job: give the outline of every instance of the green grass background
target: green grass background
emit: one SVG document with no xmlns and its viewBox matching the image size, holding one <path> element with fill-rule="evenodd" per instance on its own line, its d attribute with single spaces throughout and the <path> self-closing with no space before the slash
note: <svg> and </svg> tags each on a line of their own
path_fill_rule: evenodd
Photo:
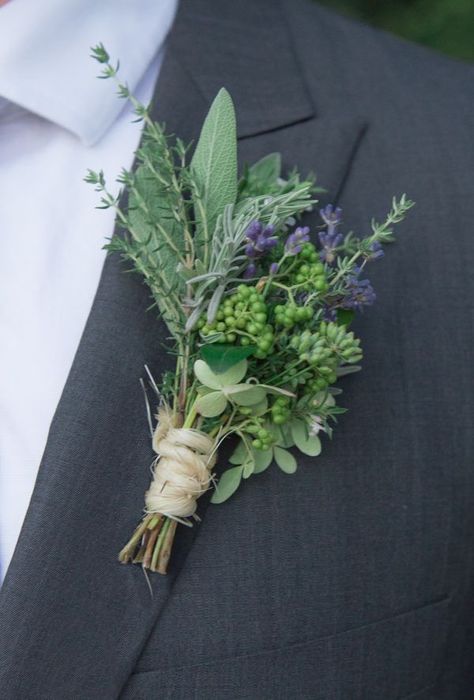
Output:
<svg viewBox="0 0 474 700">
<path fill-rule="evenodd" d="M 317 0 L 338 11 L 375 25 L 408 39 L 430 47 L 451 56 L 470 61 L 474 60 L 474 0 Z"/>
</svg>

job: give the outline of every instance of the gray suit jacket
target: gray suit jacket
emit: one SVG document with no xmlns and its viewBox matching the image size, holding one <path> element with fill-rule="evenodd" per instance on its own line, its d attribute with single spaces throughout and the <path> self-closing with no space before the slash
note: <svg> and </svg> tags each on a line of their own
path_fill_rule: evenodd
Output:
<svg viewBox="0 0 474 700">
<path fill-rule="evenodd" d="M 251 480 L 226 505 L 201 507 L 202 526 L 179 532 L 169 576 L 151 576 L 152 600 L 140 568 L 119 566 L 117 556 L 142 510 L 151 453 L 139 379 L 147 362 L 157 376 L 170 362 L 163 349 L 164 327 L 147 308 L 149 295 L 137 277 L 124 274 L 115 256 L 107 260 L 91 314 L 51 429 L 28 514 L 0 597 L 0 697 L 4 700 L 212 699 L 419 700 L 468 700 L 474 697 L 473 580 L 473 493 L 472 304 L 473 295 L 472 192 L 472 69 L 296 0 L 183 0 L 156 91 L 155 116 L 184 139 L 195 137 L 211 99 L 222 84 L 230 90 L 237 105 L 241 163 L 279 149 L 287 166 L 315 172 L 328 191 L 325 201 L 338 201 L 345 209 L 345 227 L 365 232 L 369 216 L 384 217 L 393 194 L 406 191 L 418 204 L 400 230 L 399 240 L 370 271 L 379 298 L 376 307 L 356 321 L 366 349 L 363 372 L 345 380 L 344 403 L 349 409 L 320 458 L 305 458 L 294 477 L 273 469 Z"/>
</svg>

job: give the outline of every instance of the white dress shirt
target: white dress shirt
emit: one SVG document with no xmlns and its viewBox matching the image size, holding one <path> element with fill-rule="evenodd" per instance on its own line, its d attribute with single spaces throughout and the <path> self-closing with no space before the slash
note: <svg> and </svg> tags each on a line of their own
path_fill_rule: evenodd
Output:
<svg viewBox="0 0 474 700">
<path fill-rule="evenodd" d="M 0 470 L 0 579 L 4 575 L 14 550 L 32 492 L 48 431 L 93 301 L 105 255 L 101 245 L 113 233 L 114 211 L 96 209 L 98 195 L 83 179 L 88 168 L 104 171 L 111 186 L 122 167 L 130 167 L 140 134 L 140 124 L 132 124 L 133 113 L 117 96 L 112 80 L 97 80 L 101 66 L 90 58 L 90 47 L 102 41 L 113 59 L 120 59 L 120 75 L 144 104 L 150 100 L 163 54 L 163 43 L 173 21 L 177 0 L 12 0 L 0 8 Z"/>
</svg>

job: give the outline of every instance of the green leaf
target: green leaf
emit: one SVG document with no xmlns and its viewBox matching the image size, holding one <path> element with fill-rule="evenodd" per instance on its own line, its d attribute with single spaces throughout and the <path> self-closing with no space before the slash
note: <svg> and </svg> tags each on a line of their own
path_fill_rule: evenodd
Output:
<svg viewBox="0 0 474 700">
<path fill-rule="evenodd" d="M 203 385 L 211 388 L 217 390 L 222 388 L 222 384 L 217 377 L 212 371 L 209 367 L 205 361 L 197 359 L 194 365 L 194 373 L 197 378 Z"/>
<path fill-rule="evenodd" d="M 254 472 L 255 466 L 255 462 L 254 453 L 248 454 L 246 459 L 242 466 L 243 466 L 243 478 L 246 479 L 250 477 Z"/>
<path fill-rule="evenodd" d="M 221 383 L 221 387 L 227 387 L 239 384 L 245 376 L 247 372 L 248 366 L 247 360 L 243 359 L 230 367 L 224 372 L 219 373 L 214 375 Z"/>
<path fill-rule="evenodd" d="M 209 366 L 214 373 L 219 374 L 225 372 L 230 368 L 242 360 L 252 355 L 257 346 L 238 346 L 230 344 L 213 343 L 202 346 L 200 353 L 203 359 Z"/>
<path fill-rule="evenodd" d="M 273 386 L 272 385 L 260 384 L 262 385 L 258 385 L 265 389 L 267 394 L 278 395 L 283 396 L 294 397 L 295 395 L 293 392 L 286 390 L 282 388 Z"/>
<path fill-rule="evenodd" d="M 268 409 L 268 400 L 266 396 L 265 396 L 263 400 L 254 405 L 252 404 L 251 409 L 252 407 L 252 415 L 255 416 L 260 416 L 264 414 L 265 414 Z"/>
<path fill-rule="evenodd" d="M 318 456 L 321 452 L 321 442 L 318 436 L 313 435 L 309 435 L 308 428 L 305 422 L 300 420 L 296 420 L 291 423 L 291 431 L 296 447 L 305 454 L 311 456 Z"/>
<path fill-rule="evenodd" d="M 199 398 L 196 403 L 196 409 L 202 416 L 210 418 L 221 415 L 225 410 L 228 402 L 226 397 L 222 393 L 221 391 L 213 391 Z"/>
<path fill-rule="evenodd" d="M 195 248 L 197 256 L 203 261 L 205 268 L 208 265 L 212 238 L 218 217 L 226 205 L 235 203 L 237 192 L 237 148 L 235 112 L 232 100 L 228 92 L 223 87 L 214 100 L 204 122 L 199 139 L 190 166 L 196 186 L 193 195 L 193 200 L 196 223 Z"/>
<path fill-rule="evenodd" d="M 270 430 L 275 440 L 277 445 L 286 448 L 294 446 L 294 441 L 292 437 L 290 428 L 287 424 L 279 426 L 271 424 Z"/>
<path fill-rule="evenodd" d="M 274 184 L 281 174 L 281 154 L 276 152 L 267 155 L 258 161 L 249 168 L 249 174 L 263 183 Z"/>
<path fill-rule="evenodd" d="M 242 466 L 236 466 L 225 471 L 220 478 L 210 501 L 215 504 L 220 504 L 229 498 L 237 489 L 242 478 L 243 468 Z"/>
<path fill-rule="evenodd" d="M 236 447 L 233 452 L 228 461 L 232 464 L 236 464 L 240 465 L 244 462 L 247 455 L 249 451 L 246 446 L 243 440 L 241 439 Z"/>
<path fill-rule="evenodd" d="M 255 450 L 254 453 L 255 465 L 253 474 L 257 474 L 260 473 L 267 469 L 271 463 L 273 459 L 273 448 L 268 450 Z"/>
<path fill-rule="evenodd" d="M 243 406 L 251 406 L 260 403 L 265 397 L 265 390 L 258 386 L 251 384 L 247 384 L 238 384 L 234 386 L 227 386 L 224 391 L 227 396 L 238 405 Z"/>
<path fill-rule="evenodd" d="M 337 309 L 336 311 L 337 321 L 338 325 L 344 325 L 349 326 L 352 321 L 355 314 L 354 310 L 348 309 Z"/>
<path fill-rule="evenodd" d="M 156 181 L 147 166 L 143 164 L 137 168 L 134 177 L 134 188 L 129 192 L 128 209 L 128 226 L 135 240 L 145 244 L 140 253 L 141 262 L 145 267 L 156 269 L 155 278 L 161 293 L 155 297 L 162 313 L 167 319 L 173 311 L 175 322 L 180 322 L 182 313 L 180 305 L 165 306 L 162 297 L 177 294 L 184 289 L 184 279 L 178 271 L 179 264 L 183 262 L 185 254 L 185 242 L 182 223 L 176 220 L 175 215 L 178 195 L 173 196 L 157 186 Z"/>
<path fill-rule="evenodd" d="M 272 449 L 274 449 L 274 454 L 275 460 L 280 469 L 286 473 L 291 474 L 295 472 L 297 468 L 297 463 L 295 457 L 288 451 L 282 448 L 276 446 Z"/>
<path fill-rule="evenodd" d="M 236 364 L 232 366 L 225 372 L 218 374 L 214 373 L 205 361 L 197 359 L 194 365 L 194 373 L 198 380 L 204 385 L 216 389 L 228 388 L 239 383 L 244 378 L 247 371 L 248 365 L 246 360 L 242 360 Z"/>
</svg>

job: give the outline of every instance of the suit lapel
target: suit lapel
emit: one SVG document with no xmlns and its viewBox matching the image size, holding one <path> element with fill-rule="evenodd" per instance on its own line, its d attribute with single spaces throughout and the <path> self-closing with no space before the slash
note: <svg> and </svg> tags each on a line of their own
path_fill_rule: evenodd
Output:
<svg viewBox="0 0 474 700">
<path fill-rule="evenodd" d="M 0 595 L 0 686 L 5 697 L 67 697 L 116 698 L 127 679 L 168 596 L 198 529 L 180 528 L 169 576 L 150 576 L 153 598 L 140 567 L 120 566 L 116 555 L 137 522 L 150 476 L 147 468 L 152 456 L 139 380 L 146 362 L 158 377 L 170 363 L 162 344 L 167 330 L 152 314 L 147 314 L 148 293 L 137 277 L 124 274 L 116 256 L 107 258 L 93 307 L 54 419 L 23 530 Z M 181 6 L 170 38 L 154 101 L 155 116 L 186 141 L 196 136 L 210 101 L 222 84 L 230 90 L 236 102 L 242 153 L 247 160 L 261 156 L 270 148 L 282 149 L 289 165 L 316 168 L 334 193 L 340 188 L 362 125 L 348 121 L 319 120 L 297 67 L 285 25 L 274 2 L 222 2 L 217 18 L 212 0 L 186 0 Z M 285 153 L 284 128 L 303 122 L 312 123 L 310 149 L 303 139 L 299 153 Z M 207 504 L 201 502 L 201 517 Z"/>
</svg>

